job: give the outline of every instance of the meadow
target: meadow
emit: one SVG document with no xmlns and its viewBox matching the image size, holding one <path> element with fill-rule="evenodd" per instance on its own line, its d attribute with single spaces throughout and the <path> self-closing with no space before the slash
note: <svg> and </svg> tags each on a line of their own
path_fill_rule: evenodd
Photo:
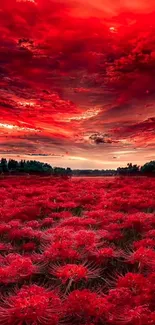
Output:
<svg viewBox="0 0 155 325">
<path fill-rule="evenodd" d="M 9 177 L 5 176 L 0 178 L 0 325 L 56 325 L 60 324 L 69 325 L 155 325 L 155 182 L 153 178 L 132 177 L 92 178 L 76 178 L 66 179 L 50 177 L 28 176 Z"/>
</svg>

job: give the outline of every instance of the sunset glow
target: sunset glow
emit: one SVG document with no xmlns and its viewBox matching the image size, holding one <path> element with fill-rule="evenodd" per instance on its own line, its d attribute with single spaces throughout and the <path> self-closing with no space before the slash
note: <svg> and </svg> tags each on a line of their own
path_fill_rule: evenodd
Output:
<svg viewBox="0 0 155 325">
<path fill-rule="evenodd" d="M 52 164 L 77 168 L 113 168 L 126 165 L 127 161 L 143 165 L 150 157 L 154 157 L 155 142 L 155 17 L 154 0 L 96 0 L 77 1 L 69 0 L 0 0 L 0 111 L 0 155 L 6 157 L 10 155 L 15 158 L 20 155 L 21 158 L 28 155 L 38 154 L 39 159 L 43 159 Z M 66 152 L 70 153 L 67 157 Z"/>
<path fill-rule="evenodd" d="M 14 129 L 19 131 L 23 131 L 34 132 L 35 131 L 36 132 L 40 131 L 39 130 L 31 128 L 24 127 L 20 127 L 16 125 L 7 124 L 3 123 L 0 123 L 0 128 L 2 128 L 6 129 L 4 128 L 12 130 Z"/>
<path fill-rule="evenodd" d="M 13 125 L 6 124 L 0 123 L 0 127 L 3 128 L 12 129 L 16 127 Z"/>
</svg>

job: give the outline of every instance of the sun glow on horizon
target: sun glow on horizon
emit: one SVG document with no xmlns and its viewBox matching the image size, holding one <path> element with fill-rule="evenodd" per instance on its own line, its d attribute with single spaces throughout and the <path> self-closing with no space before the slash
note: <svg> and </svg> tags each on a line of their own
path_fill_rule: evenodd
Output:
<svg viewBox="0 0 155 325">
<path fill-rule="evenodd" d="M 74 156 L 70 156 L 69 159 L 73 160 L 86 161 L 90 159 L 82 157 Z"/>
</svg>

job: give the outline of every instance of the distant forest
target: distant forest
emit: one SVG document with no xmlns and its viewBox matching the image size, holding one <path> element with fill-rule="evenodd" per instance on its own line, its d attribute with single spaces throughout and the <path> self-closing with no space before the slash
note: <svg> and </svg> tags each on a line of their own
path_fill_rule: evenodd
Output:
<svg viewBox="0 0 155 325">
<path fill-rule="evenodd" d="M 148 175 L 155 176 L 155 161 L 151 161 L 147 163 L 142 166 L 141 167 L 135 164 L 129 163 L 128 163 L 126 167 L 120 167 L 115 170 L 110 169 L 106 170 L 99 170 L 97 169 L 93 170 L 89 169 L 85 170 L 77 169 L 72 170 L 71 168 L 53 167 L 49 164 L 40 162 L 39 161 L 31 160 L 26 161 L 24 160 L 18 161 L 11 159 L 8 160 L 4 158 L 3 157 L 0 161 L 0 174 L 22 174 L 20 173 L 26 174 L 42 174 L 47 175 L 71 177 L 72 176 L 104 176 L 131 175 L 136 176 L 144 175 Z"/>
</svg>

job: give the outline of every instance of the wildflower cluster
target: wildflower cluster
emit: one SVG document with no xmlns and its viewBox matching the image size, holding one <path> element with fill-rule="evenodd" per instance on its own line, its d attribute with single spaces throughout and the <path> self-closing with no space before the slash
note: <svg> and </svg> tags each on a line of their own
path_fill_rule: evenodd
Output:
<svg viewBox="0 0 155 325">
<path fill-rule="evenodd" d="M 22 176 L 17 178 L 5 176 L 0 182 L 0 325 L 57 325 L 61 323 L 65 324 L 86 325 L 115 325 L 119 324 L 130 325 L 155 325 L 155 184 L 154 179 L 148 178 L 139 178 L 63 179 L 50 177 Z"/>
</svg>

